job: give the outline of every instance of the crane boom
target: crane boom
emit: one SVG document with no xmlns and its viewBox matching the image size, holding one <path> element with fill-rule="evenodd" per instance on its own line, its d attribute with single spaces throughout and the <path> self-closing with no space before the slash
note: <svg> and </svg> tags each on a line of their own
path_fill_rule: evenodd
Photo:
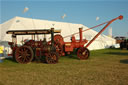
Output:
<svg viewBox="0 0 128 85">
<path fill-rule="evenodd" d="M 118 19 L 122 20 L 123 18 L 123 16 L 121 15 L 118 17 L 113 19 L 106 24 L 108 25 L 105 25 L 101 31 L 88 43 L 85 47 L 87 48 L 99 35 L 108 27 L 111 23 Z"/>
</svg>

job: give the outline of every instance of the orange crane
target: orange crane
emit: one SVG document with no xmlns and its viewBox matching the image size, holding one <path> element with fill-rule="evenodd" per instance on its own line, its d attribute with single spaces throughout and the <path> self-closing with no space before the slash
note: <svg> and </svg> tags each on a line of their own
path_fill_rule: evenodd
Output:
<svg viewBox="0 0 128 85">
<path fill-rule="evenodd" d="M 122 20 L 123 18 L 123 16 L 121 15 L 111 20 L 106 22 L 90 28 L 91 29 L 82 30 L 82 28 L 79 28 L 79 32 L 75 33 L 74 34 L 63 37 L 62 36 L 58 34 L 54 36 L 54 38 L 56 49 L 60 55 L 61 57 L 61 55 L 65 55 L 65 53 L 71 54 L 70 53 L 71 51 L 72 53 L 74 49 L 79 49 L 77 51 L 77 55 L 79 59 L 83 60 L 88 59 L 88 58 L 90 54 L 89 50 L 87 49 L 89 45 L 90 47 L 91 43 L 93 43 L 96 38 L 108 27 L 111 23 L 118 19 Z M 104 29 L 100 29 L 102 30 L 96 35 L 95 36 L 85 47 L 84 44 L 87 43 L 87 41 L 88 40 L 84 39 L 83 38 L 82 32 L 95 28 L 100 26 L 104 24 L 107 24 L 102 28 Z M 71 42 L 64 42 L 64 38 L 72 36 L 71 38 Z M 80 40 L 76 40 L 74 35 L 77 35 L 75 34 L 79 34 Z"/>
</svg>

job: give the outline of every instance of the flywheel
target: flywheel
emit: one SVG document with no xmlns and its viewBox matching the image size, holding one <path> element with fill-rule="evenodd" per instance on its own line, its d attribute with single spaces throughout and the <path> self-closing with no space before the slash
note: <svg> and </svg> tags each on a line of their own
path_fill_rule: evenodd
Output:
<svg viewBox="0 0 128 85">
<path fill-rule="evenodd" d="M 61 45 L 64 45 L 64 41 L 62 36 L 58 34 L 54 36 L 54 41 L 55 41 L 59 42 Z"/>
</svg>

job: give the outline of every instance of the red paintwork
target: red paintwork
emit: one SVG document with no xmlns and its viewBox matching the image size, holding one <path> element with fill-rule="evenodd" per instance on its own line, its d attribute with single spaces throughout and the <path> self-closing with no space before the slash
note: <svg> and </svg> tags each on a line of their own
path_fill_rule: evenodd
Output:
<svg viewBox="0 0 128 85">
<path fill-rule="evenodd" d="M 7 43 L 10 45 L 10 46 L 12 50 L 12 53 L 9 55 L 12 55 L 15 60 L 19 63 L 26 64 L 30 62 L 34 59 L 34 60 L 38 60 L 42 61 L 42 57 L 43 59 L 46 63 L 54 64 L 58 62 L 58 60 L 59 54 L 58 54 L 54 45 L 54 33 L 60 33 L 60 30 L 54 30 L 54 28 L 52 28 L 47 30 L 46 29 L 42 30 L 12 30 L 5 32 L 8 34 L 12 34 L 12 42 Z M 45 34 L 43 35 L 50 34 L 51 34 L 51 41 L 49 44 L 46 40 L 46 39 L 45 35 L 43 41 L 41 39 L 40 42 L 37 38 L 38 41 L 34 40 L 36 39 L 32 40 L 29 40 L 25 39 L 24 41 L 22 38 L 22 44 L 21 46 L 17 44 L 17 40 L 16 36 L 19 35 L 38 35 L 41 34 Z"/>
<path fill-rule="evenodd" d="M 26 46 L 30 46 L 31 48 L 36 48 L 36 49 L 32 49 L 35 50 L 35 54 L 36 54 L 36 56 L 42 56 L 45 55 L 45 53 L 48 53 L 50 48 L 50 45 L 47 44 L 47 45 L 43 45 L 42 41 L 34 41 L 34 40 L 29 40 L 29 41 L 25 42 L 25 44 L 23 46 L 26 45 Z M 18 48 L 17 44 L 15 44 L 16 46 L 13 46 L 14 44 L 13 42 L 9 42 L 8 44 L 9 44 L 12 50 L 12 53 L 7 55 L 13 55 L 13 52 L 15 52 L 15 50 Z M 46 52 L 44 53 L 44 52 Z M 42 52 L 43 52 L 43 53 Z"/>
<path fill-rule="evenodd" d="M 62 36 L 59 34 L 58 34 L 54 36 L 54 41 L 56 41 L 60 43 L 62 45 L 64 45 L 64 41 Z M 50 42 L 50 41 L 49 40 L 49 42 Z"/>
<path fill-rule="evenodd" d="M 71 42 L 65 42 L 64 44 L 65 52 L 73 52 L 74 48 L 77 48 L 84 47 L 84 44 L 88 42 L 85 38 L 83 41 L 82 36 L 83 38 L 82 33 L 82 28 L 79 28 L 79 32 L 80 40 L 76 40 L 74 35 L 72 35 L 71 40 Z"/>
</svg>

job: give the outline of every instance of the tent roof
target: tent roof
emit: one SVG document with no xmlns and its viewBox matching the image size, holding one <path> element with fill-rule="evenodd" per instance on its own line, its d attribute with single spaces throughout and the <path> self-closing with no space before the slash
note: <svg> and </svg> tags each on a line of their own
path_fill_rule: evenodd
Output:
<svg viewBox="0 0 128 85">
<path fill-rule="evenodd" d="M 83 25 L 81 24 L 69 23 L 65 22 L 61 22 L 53 21 L 45 20 L 35 19 L 29 18 L 19 17 L 17 16 L 1 24 L 4 25 L 4 24 L 8 25 L 8 28 L 11 29 L 12 27 L 12 31 L 13 30 L 17 29 L 20 30 L 24 28 L 27 29 L 25 28 L 29 29 L 27 28 L 32 29 L 38 29 L 44 27 L 45 27 L 45 30 L 46 28 L 49 29 L 49 27 L 55 27 L 53 28 L 58 27 L 58 24 L 68 24 L 72 25 L 70 24 L 75 25 Z"/>
</svg>

